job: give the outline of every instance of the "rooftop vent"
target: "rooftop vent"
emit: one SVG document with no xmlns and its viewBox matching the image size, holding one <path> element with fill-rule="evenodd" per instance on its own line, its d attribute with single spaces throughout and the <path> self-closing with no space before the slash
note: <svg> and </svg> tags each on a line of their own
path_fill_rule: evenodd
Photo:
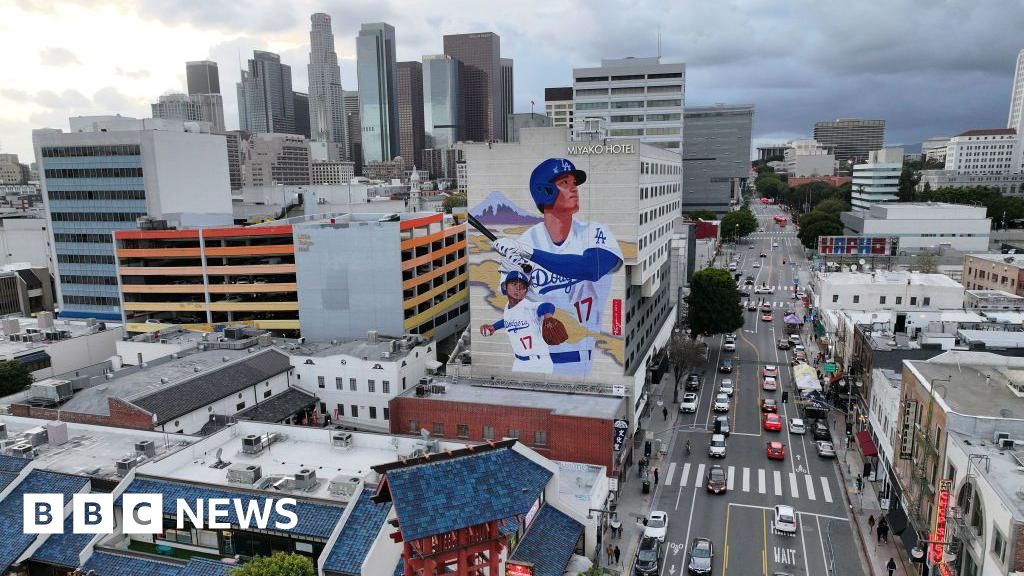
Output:
<svg viewBox="0 0 1024 576">
<path fill-rule="evenodd" d="M 310 490 L 316 487 L 317 483 L 316 473 L 315 470 L 304 468 L 297 472 L 294 478 L 295 488 L 299 490 Z"/>
<path fill-rule="evenodd" d="M 333 446 L 346 448 L 351 447 L 353 438 L 352 434 L 350 432 L 338 431 L 333 433 L 331 439 Z"/>
<path fill-rule="evenodd" d="M 144 456 L 148 458 L 154 458 L 156 455 L 156 446 L 153 440 L 143 440 L 141 441 L 137 441 L 134 446 L 136 455 L 140 456 Z"/>
<path fill-rule="evenodd" d="M 233 482 L 245 484 L 255 484 L 262 476 L 261 466 L 252 464 L 243 464 L 239 463 L 229 467 L 227 473 L 227 478 L 229 482 Z"/>
<path fill-rule="evenodd" d="M 119 459 L 115 462 L 116 472 L 119 476 L 126 476 L 132 468 L 133 469 L 139 462 L 140 458 L 137 456 L 132 456 Z"/>
<path fill-rule="evenodd" d="M 347 476 L 343 474 L 339 474 L 331 479 L 328 485 L 328 491 L 331 495 L 339 497 L 343 501 L 348 501 L 358 488 L 361 481 L 359 477 Z"/>
</svg>

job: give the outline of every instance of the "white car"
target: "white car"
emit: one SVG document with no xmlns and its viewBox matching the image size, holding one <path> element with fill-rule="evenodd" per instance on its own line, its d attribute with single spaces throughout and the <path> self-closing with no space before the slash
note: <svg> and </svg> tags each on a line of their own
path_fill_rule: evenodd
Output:
<svg viewBox="0 0 1024 576">
<path fill-rule="evenodd" d="M 806 293 L 802 291 L 800 291 L 796 293 L 796 297 L 800 299 L 806 298 Z"/>
<path fill-rule="evenodd" d="M 761 264 L 757 262 L 756 262 L 752 264 L 753 269 L 754 268 L 761 268 Z"/>
<path fill-rule="evenodd" d="M 713 457 L 723 458 L 726 456 L 727 448 L 726 437 L 722 434 L 713 434 L 708 449 L 708 456 Z"/>
<path fill-rule="evenodd" d="M 663 511 L 654 510 L 649 515 L 644 532 L 644 537 L 656 538 L 663 543 L 666 537 L 668 522 L 667 513 Z"/>
<path fill-rule="evenodd" d="M 734 392 L 734 386 L 731 378 L 723 378 L 720 383 L 719 390 L 719 394 L 725 394 L 731 397 Z"/>
<path fill-rule="evenodd" d="M 737 269 L 737 265 L 734 263 L 730 263 L 728 267 L 729 270 L 732 271 L 736 271 Z"/>
<path fill-rule="evenodd" d="M 736 345 L 735 340 L 726 340 L 724 344 L 723 343 L 723 348 L 725 351 L 734 352 L 736 349 Z"/>
<path fill-rule="evenodd" d="M 795 511 L 791 506 L 785 505 L 776 505 L 774 509 L 774 515 L 772 527 L 777 532 L 789 534 L 795 534 L 797 531 L 797 519 Z"/>
<path fill-rule="evenodd" d="M 680 402 L 679 411 L 683 413 L 694 413 L 697 411 L 698 397 L 696 393 L 689 392 L 684 394 Z"/>
<path fill-rule="evenodd" d="M 790 418 L 789 429 L 790 433 L 795 434 L 804 434 L 806 431 L 806 427 L 803 419 L 799 418 Z"/>
<path fill-rule="evenodd" d="M 774 242 L 772 244 L 773 249 L 774 248 L 775 248 L 779 246 L 778 243 Z"/>
<path fill-rule="evenodd" d="M 771 287 L 765 286 L 755 287 L 755 294 L 773 294 L 775 290 Z"/>
<path fill-rule="evenodd" d="M 763 377 L 778 377 L 778 366 L 769 364 L 764 366 L 763 371 Z"/>
<path fill-rule="evenodd" d="M 716 397 L 714 403 L 714 412 L 728 412 L 730 405 L 729 396 L 723 393 L 719 393 Z"/>
</svg>

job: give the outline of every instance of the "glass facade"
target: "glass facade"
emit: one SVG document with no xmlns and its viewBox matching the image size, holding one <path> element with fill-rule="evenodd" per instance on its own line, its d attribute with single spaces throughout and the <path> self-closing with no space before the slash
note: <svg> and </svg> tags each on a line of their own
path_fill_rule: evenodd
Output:
<svg viewBox="0 0 1024 576">
<path fill-rule="evenodd" d="M 364 162 L 391 160 L 398 153 L 397 80 L 394 27 L 384 23 L 363 24 L 357 39 L 357 70 L 360 110 L 362 154 Z"/>
<path fill-rule="evenodd" d="M 459 60 L 443 55 L 424 56 L 423 61 L 424 125 L 427 148 L 447 148 L 462 139 L 462 123 L 459 106 L 460 95 L 459 88 L 462 64 Z"/>
</svg>

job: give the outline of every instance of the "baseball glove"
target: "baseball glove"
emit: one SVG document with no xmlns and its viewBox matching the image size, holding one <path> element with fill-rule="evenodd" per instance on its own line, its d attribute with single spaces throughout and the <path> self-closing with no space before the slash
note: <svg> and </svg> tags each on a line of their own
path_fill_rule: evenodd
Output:
<svg viewBox="0 0 1024 576">
<path fill-rule="evenodd" d="M 543 320 L 542 327 L 542 335 L 545 342 L 549 345 L 557 345 L 565 342 L 568 338 L 567 332 L 562 322 L 552 317 L 548 317 Z"/>
</svg>

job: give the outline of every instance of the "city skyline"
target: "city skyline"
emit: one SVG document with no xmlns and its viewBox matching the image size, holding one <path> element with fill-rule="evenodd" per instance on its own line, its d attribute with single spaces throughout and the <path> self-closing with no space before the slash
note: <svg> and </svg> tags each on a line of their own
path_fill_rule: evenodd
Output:
<svg viewBox="0 0 1024 576">
<path fill-rule="evenodd" d="M 571 68 L 597 65 L 601 58 L 657 55 L 660 24 L 662 61 L 687 64 L 690 104 L 753 103 L 759 111 L 754 124 L 754 145 L 810 135 L 814 122 L 844 117 L 879 118 L 887 120 L 887 144 L 915 144 L 929 137 L 1005 125 L 1016 58 L 1022 44 L 1011 31 L 1024 24 L 1024 12 L 969 5 L 950 10 L 927 9 L 921 1 L 886 5 L 885 19 L 877 20 L 879 4 L 840 13 L 808 3 L 770 11 L 744 2 L 727 11 L 697 4 L 638 6 L 635 19 L 623 23 L 608 2 L 553 9 L 545 5 L 497 6 L 487 15 L 453 6 L 411 10 L 399 1 L 377 6 L 303 2 L 288 8 L 256 9 L 252 14 L 208 8 L 175 9 L 152 2 L 129 8 L 71 2 L 54 12 L 19 4 L 4 8 L 11 25 L 0 38 L 0 46 L 23 56 L 13 63 L 0 91 L 0 147 L 27 158 L 31 156 L 31 128 L 67 128 L 67 116 L 113 113 L 143 117 L 160 94 L 186 90 L 183 62 L 208 59 L 218 63 L 228 129 L 234 128 L 238 110 L 234 90 L 224 89 L 238 81 L 239 67 L 256 49 L 277 52 L 293 71 L 296 91 L 308 90 L 309 16 L 320 11 L 332 15 L 343 86 L 355 88 L 355 37 L 362 22 L 387 21 L 397 27 L 397 60 L 420 60 L 424 54 L 442 53 L 442 35 L 491 31 L 503 37 L 502 53 L 520 61 L 515 80 L 515 112 L 530 112 L 530 100 L 542 104 L 544 88 L 571 84 Z M 557 17 L 537 18 L 539 14 L 573 17 L 582 33 L 556 34 Z M 919 20 L 913 30 L 905 30 L 903 13 Z M 114 45 L 133 45 L 131 51 L 111 50 Z M 708 36 L 709 27 L 722 33 Z"/>
</svg>

